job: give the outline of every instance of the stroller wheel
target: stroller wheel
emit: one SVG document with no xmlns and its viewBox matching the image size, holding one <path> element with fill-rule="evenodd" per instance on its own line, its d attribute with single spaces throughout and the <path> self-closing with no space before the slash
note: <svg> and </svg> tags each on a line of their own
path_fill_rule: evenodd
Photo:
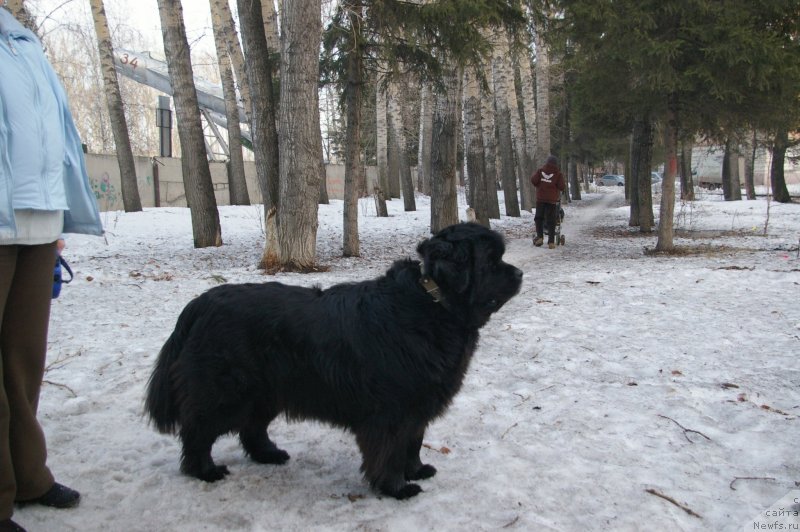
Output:
<svg viewBox="0 0 800 532">
<path fill-rule="evenodd" d="M 559 239 L 559 242 L 561 246 L 565 245 L 565 236 L 563 235 L 561 235 Z"/>
</svg>

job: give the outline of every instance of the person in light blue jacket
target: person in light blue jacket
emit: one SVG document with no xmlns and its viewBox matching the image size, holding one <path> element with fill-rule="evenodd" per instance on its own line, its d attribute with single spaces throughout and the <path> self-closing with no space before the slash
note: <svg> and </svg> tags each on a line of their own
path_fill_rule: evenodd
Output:
<svg viewBox="0 0 800 532">
<path fill-rule="evenodd" d="M 89 181 L 79 136 L 69 109 L 65 93 L 35 34 L 25 28 L 5 9 L 0 6 L 0 360 L 0 532 L 25 530 L 11 519 L 15 504 L 39 504 L 57 508 L 75 507 L 81 498 L 78 492 L 56 482 L 46 463 L 46 444 L 43 431 L 37 419 L 37 410 L 45 363 L 50 306 L 58 240 L 63 232 L 102 235 L 103 229 L 95 197 Z"/>
</svg>

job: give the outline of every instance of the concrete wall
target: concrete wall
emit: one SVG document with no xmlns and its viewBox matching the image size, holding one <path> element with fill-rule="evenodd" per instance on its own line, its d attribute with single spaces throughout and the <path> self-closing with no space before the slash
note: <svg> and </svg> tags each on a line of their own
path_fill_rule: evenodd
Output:
<svg viewBox="0 0 800 532">
<path fill-rule="evenodd" d="M 168 206 L 187 207 L 180 159 L 157 157 L 135 157 L 134 160 L 140 197 L 143 207 Z M 101 211 L 123 210 L 119 169 L 116 157 L 112 155 L 86 154 L 86 162 L 91 184 L 97 198 Z M 230 205 L 226 164 L 219 162 L 209 163 L 217 205 Z M 326 165 L 328 195 L 330 199 L 342 199 L 344 191 L 344 179 L 345 167 L 341 165 Z M 258 186 L 254 162 L 245 161 L 245 176 L 251 203 L 258 204 L 262 202 L 260 190 Z M 376 167 L 371 166 L 367 168 L 367 178 L 370 183 L 376 179 L 377 171 Z M 155 198 L 158 190 L 158 202 Z"/>
</svg>

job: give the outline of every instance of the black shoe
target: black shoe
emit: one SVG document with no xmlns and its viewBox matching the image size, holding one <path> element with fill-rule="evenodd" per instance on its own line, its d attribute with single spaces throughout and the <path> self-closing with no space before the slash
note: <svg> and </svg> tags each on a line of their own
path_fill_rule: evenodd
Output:
<svg viewBox="0 0 800 532">
<path fill-rule="evenodd" d="M 80 493 L 56 482 L 45 494 L 38 498 L 24 501 L 18 501 L 20 505 L 37 504 L 60 509 L 71 508 L 77 506 L 80 500 Z"/>
<path fill-rule="evenodd" d="M 0 521 L 0 532 L 27 532 L 24 528 L 9 518 L 4 520 Z"/>
</svg>

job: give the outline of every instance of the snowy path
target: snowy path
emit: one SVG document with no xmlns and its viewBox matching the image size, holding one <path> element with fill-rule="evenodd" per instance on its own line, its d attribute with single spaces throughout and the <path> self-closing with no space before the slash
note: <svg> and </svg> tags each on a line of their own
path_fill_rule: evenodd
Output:
<svg viewBox="0 0 800 532">
<path fill-rule="evenodd" d="M 293 457 L 282 467 L 256 465 L 244 457 L 235 437 L 222 438 L 214 447 L 214 458 L 232 469 L 227 480 L 210 485 L 182 476 L 178 469 L 180 448 L 174 437 L 156 434 L 142 417 L 142 395 L 155 357 L 186 301 L 220 282 L 271 281 L 254 268 L 261 247 L 258 207 L 220 208 L 225 247 L 193 250 L 188 210 L 178 208 L 106 214 L 107 239 L 70 236 L 66 253 L 77 275 L 53 306 L 47 374 L 39 412 L 49 442 L 49 462 L 58 479 L 83 491 L 81 507 L 70 512 L 31 507 L 18 510 L 14 518 L 31 531 L 289 531 L 642 530 L 739 530 L 800 482 L 797 455 L 800 369 L 798 365 L 800 264 L 796 258 L 800 205 L 772 205 L 770 236 L 762 237 L 754 229 L 764 224 L 766 202 L 697 202 L 684 225 L 722 235 L 712 241 L 678 239 L 678 244 L 711 244 L 707 252 L 681 257 L 646 257 L 641 251 L 655 244 L 655 236 L 628 235 L 621 190 L 600 190 L 567 205 L 563 229 L 568 245 L 551 250 L 531 246 L 532 215 L 492 222 L 507 237 L 507 260 L 525 271 L 524 289 L 487 324 L 465 383 L 449 412 L 429 427 L 422 459 L 435 465 L 440 473 L 423 483 L 424 494 L 403 503 L 375 496 L 360 478 L 360 458 L 352 436 L 319 424 L 276 422 L 272 435 Z M 360 214 L 363 259 L 340 259 L 341 202 L 321 207 L 317 251 L 331 271 L 310 275 L 281 274 L 275 278 L 290 284 L 323 285 L 378 276 L 393 259 L 411 255 L 417 242 L 426 235 L 430 206 L 420 197 L 417 212 L 405 213 L 400 199 L 390 202 L 391 218 L 378 219 L 369 213 L 369 201 Z M 698 518 L 646 490 L 661 492 L 703 517 Z"/>
</svg>

